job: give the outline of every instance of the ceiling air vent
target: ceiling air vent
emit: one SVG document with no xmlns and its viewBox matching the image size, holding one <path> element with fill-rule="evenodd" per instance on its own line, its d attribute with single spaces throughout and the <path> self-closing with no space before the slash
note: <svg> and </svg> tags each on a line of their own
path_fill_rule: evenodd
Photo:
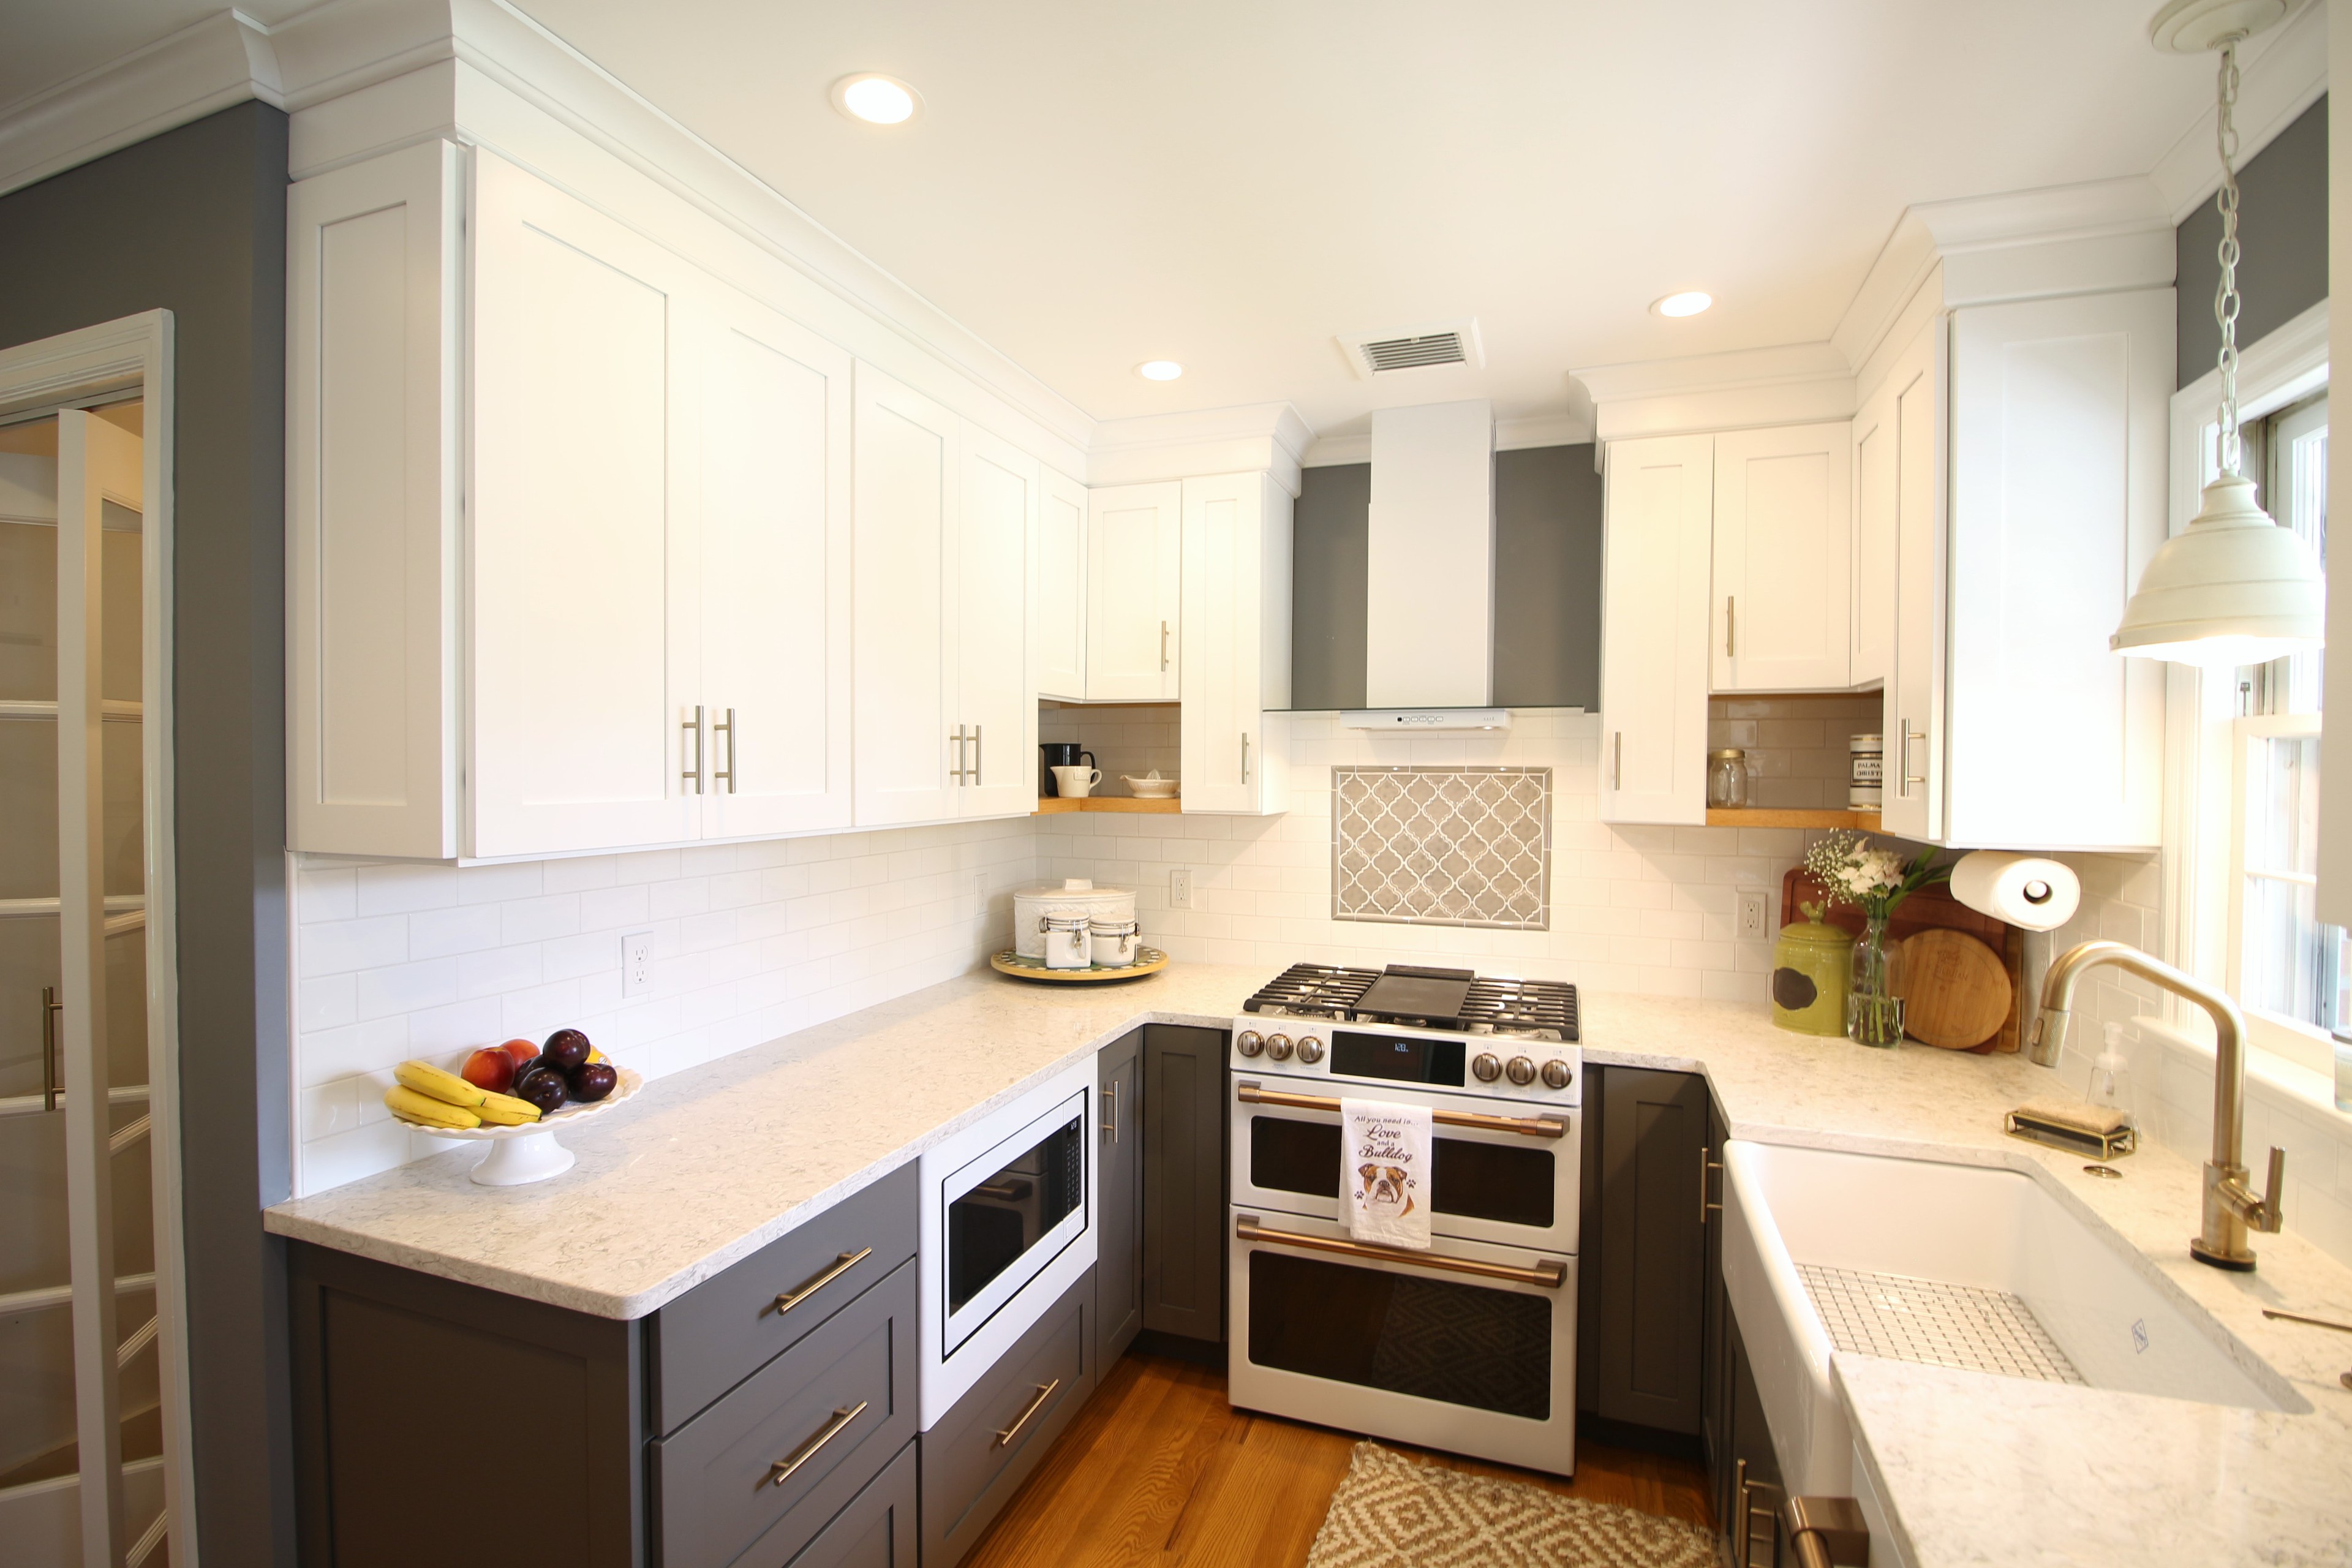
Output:
<svg viewBox="0 0 2352 1568">
<path fill-rule="evenodd" d="M 1342 334 L 1337 339 L 1358 378 L 1369 379 L 1377 374 L 1457 364 L 1483 367 L 1485 356 L 1475 318 L 1405 328 Z"/>
</svg>

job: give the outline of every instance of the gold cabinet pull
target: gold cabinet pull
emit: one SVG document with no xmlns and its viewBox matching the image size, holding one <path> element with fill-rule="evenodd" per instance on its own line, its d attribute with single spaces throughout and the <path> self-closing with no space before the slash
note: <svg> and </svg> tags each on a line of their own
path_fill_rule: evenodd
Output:
<svg viewBox="0 0 2352 1568">
<path fill-rule="evenodd" d="M 1726 605 L 1726 655 L 1727 658 L 1735 657 L 1736 640 L 1736 596 L 1727 595 Z"/>
<path fill-rule="evenodd" d="M 1169 622 L 1163 619 L 1160 623 L 1160 670 L 1164 673 L 1170 667 L 1169 643 L 1171 635 Z"/>
<path fill-rule="evenodd" d="M 774 1300 L 773 1310 L 780 1314 L 790 1310 L 843 1275 L 871 1255 L 873 1249 L 869 1247 L 841 1253 L 835 1261 L 796 1289 L 778 1295 Z"/>
<path fill-rule="evenodd" d="M 1707 1196 L 1709 1172 L 1720 1173 L 1723 1170 L 1722 1163 L 1710 1160 L 1711 1147 L 1702 1146 L 1699 1152 L 1699 1215 L 1700 1223 L 1704 1226 L 1710 1212 L 1721 1212 L 1723 1205 L 1721 1202 L 1709 1202 Z"/>
<path fill-rule="evenodd" d="M 1432 1114 L 1436 1124 L 1482 1131 L 1508 1132 L 1555 1140 L 1566 1136 L 1567 1122 L 1549 1117 L 1517 1118 L 1438 1110 Z M 1255 1080 L 1243 1080 L 1235 1086 L 1235 1098 L 1241 1101 L 1339 1114 L 1342 1104 L 1338 1099 L 1265 1089 Z"/>
<path fill-rule="evenodd" d="M 1108 1101 L 1108 1121 L 1100 1130 L 1108 1135 L 1115 1145 L 1119 1142 L 1118 1086 L 1115 1079 L 1100 1091 Z"/>
<path fill-rule="evenodd" d="M 1898 781 L 1898 795 L 1907 797 L 1908 786 L 1913 784 L 1924 784 L 1927 781 L 1926 774 L 1912 775 L 1907 773 L 1910 743 L 1927 739 L 1927 731 L 1912 731 L 1906 718 L 1899 721 L 1901 736 L 1900 752 L 1897 761 Z"/>
<path fill-rule="evenodd" d="M 1622 790 L 1622 735 L 1620 731 L 1612 731 L 1612 775 L 1611 787 L 1613 791 Z"/>
<path fill-rule="evenodd" d="M 774 1462 L 769 1474 L 768 1484 L 781 1486 L 868 1408 L 869 1401 L 860 1401 L 856 1405 L 837 1407 L 822 1428 L 791 1455 Z"/>
<path fill-rule="evenodd" d="M 1561 1289 L 1566 1279 L 1566 1265 L 1554 1261 L 1526 1267 L 1360 1242 L 1350 1238 L 1321 1237 L 1269 1229 L 1253 1216 L 1242 1215 L 1235 1220 L 1235 1237 L 1243 1242 L 1278 1245 L 1512 1281 L 1553 1289 Z"/>
<path fill-rule="evenodd" d="M 1062 1379 L 1056 1378 L 1047 1384 L 1036 1386 L 1034 1395 L 1019 1415 L 1009 1426 L 995 1433 L 993 1447 L 1008 1447 L 1029 1422 L 1047 1403 L 1060 1385 Z"/>
</svg>

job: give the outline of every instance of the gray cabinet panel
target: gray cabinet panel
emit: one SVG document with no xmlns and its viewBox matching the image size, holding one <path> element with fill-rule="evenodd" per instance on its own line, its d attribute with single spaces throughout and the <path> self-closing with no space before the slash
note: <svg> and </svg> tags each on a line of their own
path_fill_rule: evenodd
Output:
<svg viewBox="0 0 2352 1568">
<path fill-rule="evenodd" d="M 650 1399 L 653 1430 L 670 1433 L 916 1253 L 919 1172 L 912 1161 L 665 1306 L 649 1321 Z M 869 1249 L 866 1255 L 785 1310 L 777 1310 L 778 1297 L 802 1289 L 851 1255 Z"/>
<path fill-rule="evenodd" d="M 648 1446 L 655 1508 L 653 1528 L 663 1568 L 725 1568 L 756 1540 L 764 1554 L 780 1562 L 816 1533 L 915 1433 L 917 1419 L 919 1269 L 911 1260 L 802 1337 L 799 1342 L 685 1426 Z M 772 1480 L 775 1466 L 803 1453 L 808 1457 L 787 1479 Z"/>
<path fill-rule="evenodd" d="M 1601 1211 L 1599 1315 L 1595 1338 L 1597 1408 L 1602 1417 L 1685 1434 L 1700 1432 L 1704 1322 L 1704 1241 L 1699 1163 L 1707 1138 L 1708 1099 L 1704 1080 L 1696 1076 L 1611 1066 L 1602 1079 L 1600 1141 Z"/>
<path fill-rule="evenodd" d="M 962 1558 L 1070 1422 L 1094 1386 L 1092 1316 L 1097 1286 L 1089 1269 L 921 1439 L 921 1521 L 924 1568 L 950 1568 Z"/>
<path fill-rule="evenodd" d="M 1144 1029 L 1144 1328 L 1212 1342 L 1224 1339 L 1225 1091 L 1227 1036 L 1223 1030 L 1152 1024 Z"/>
<path fill-rule="evenodd" d="M 911 1440 L 878 1476 L 800 1552 L 791 1558 L 784 1568 L 916 1568 L 919 1559 L 919 1468 L 917 1445 Z M 773 1568 L 763 1542 L 746 1553 L 734 1568 Z"/>
<path fill-rule="evenodd" d="M 1123 1352 L 1142 1326 L 1143 1200 L 1142 1031 L 1137 1029 L 1098 1053 L 1099 1224 L 1097 1267 L 1097 1375 Z"/>
</svg>

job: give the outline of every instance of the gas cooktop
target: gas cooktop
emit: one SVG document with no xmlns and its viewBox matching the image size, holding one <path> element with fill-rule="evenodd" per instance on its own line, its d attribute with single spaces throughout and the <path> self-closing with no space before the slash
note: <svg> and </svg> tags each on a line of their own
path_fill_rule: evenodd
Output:
<svg viewBox="0 0 2352 1568">
<path fill-rule="evenodd" d="M 1479 976 L 1468 970 L 1395 965 L 1378 970 L 1301 963 L 1293 965 L 1244 1002 L 1244 1010 L 1253 1014 L 1316 1017 L 1571 1042 L 1580 1038 L 1577 987 L 1568 983 Z"/>
</svg>

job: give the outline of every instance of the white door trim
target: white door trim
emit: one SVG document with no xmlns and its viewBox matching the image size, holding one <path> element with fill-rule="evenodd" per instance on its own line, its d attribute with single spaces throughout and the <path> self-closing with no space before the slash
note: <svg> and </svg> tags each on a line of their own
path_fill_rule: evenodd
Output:
<svg viewBox="0 0 2352 1568">
<path fill-rule="evenodd" d="M 146 986 L 158 1351 L 163 1415 L 164 1502 L 174 1568 L 190 1568 L 199 1561 L 193 1497 L 178 1080 L 173 687 L 173 317 L 160 309 L 0 351 L 0 414 L 139 387 L 144 401 L 142 452 L 142 645 Z"/>
</svg>

